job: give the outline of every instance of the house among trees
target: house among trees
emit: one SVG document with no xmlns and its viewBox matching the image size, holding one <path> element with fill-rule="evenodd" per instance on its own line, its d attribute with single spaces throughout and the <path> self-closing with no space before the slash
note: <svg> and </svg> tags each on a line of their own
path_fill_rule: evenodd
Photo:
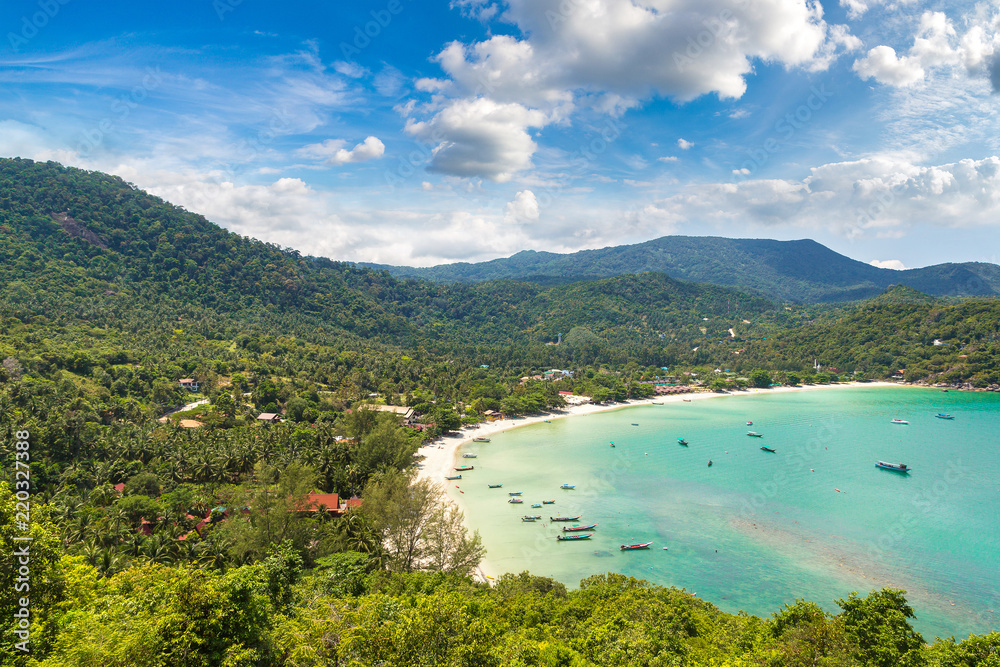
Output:
<svg viewBox="0 0 1000 667">
<path fill-rule="evenodd" d="M 313 491 L 309 493 L 303 501 L 290 511 L 300 514 L 310 514 L 318 512 L 324 512 L 331 516 L 341 516 L 349 509 L 360 507 L 362 500 L 356 496 L 341 502 L 337 493 L 321 493 Z"/>
<path fill-rule="evenodd" d="M 197 380 L 192 378 L 186 378 L 178 380 L 180 388 L 185 389 L 189 391 L 197 391 L 199 388 L 199 384 Z"/>
<path fill-rule="evenodd" d="M 277 413 L 262 413 L 256 417 L 257 420 L 266 423 L 279 423 L 281 420 L 281 415 Z"/>
</svg>

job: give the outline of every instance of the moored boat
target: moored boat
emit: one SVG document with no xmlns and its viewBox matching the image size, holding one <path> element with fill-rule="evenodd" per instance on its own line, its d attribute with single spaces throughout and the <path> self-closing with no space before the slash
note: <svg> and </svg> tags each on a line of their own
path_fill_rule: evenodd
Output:
<svg viewBox="0 0 1000 667">
<path fill-rule="evenodd" d="M 524 515 L 524 517 L 522 518 L 533 520 L 539 520 L 542 518 L 541 515 Z"/>
<path fill-rule="evenodd" d="M 678 438 L 677 440 L 678 444 L 682 445 L 683 446 L 688 446 L 689 443 L 683 438 Z"/>
<path fill-rule="evenodd" d="M 556 502 L 553 500 L 544 500 L 543 499 L 542 504 L 553 504 Z"/>
<path fill-rule="evenodd" d="M 576 516 L 566 517 L 550 517 L 550 520 L 554 522 L 558 521 L 563 522 L 577 521 L 581 518 L 581 514 Z"/>
<path fill-rule="evenodd" d="M 777 451 L 773 448 L 768 447 L 764 446 L 761 446 L 760 449 L 767 452 L 775 453 Z"/>
<path fill-rule="evenodd" d="M 521 504 L 524 502 L 522 498 L 516 497 L 513 497 L 509 498 L 508 503 L 515 504 Z"/>
<path fill-rule="evenodd" d="M 474 466 L 470 465 L 462 465 L 464 466 L 459 466 L 454 468 L 455 471 L 470 471 L 474 469 Z"/>
<path fill-rule="evenodd" d="M 559 487 L 562 489 L 574 489 L 576 485 L 568 484 L 563 484 Z"/>
<path fill-rule="evenodd" d="M 536 521 L 535 517 L 531 516 L 523 516 L 521 520 L 524 522 L 532 522 Z"/>
<path fill-rule="evenodd" d="M 592 534 L 587 533 L 583 534 L 557 535 L 557 540 L 562 541 L 581 540 L 585 540 L 591 538 Z"/>
<path fill-rule="evenodd" d="M 942 413 L 937 413 L 935 416 L 940 419 L 950 420 L 954 419 L 953 415 Z"/>
<path fill-rule="evenodd" d="M 880 468 L 892 471 L 904 473 L 908 473 L 912 470 L 905 464 L 900 463 L 898 464 L 893 464 L 882 461 L 877 461 L 875 465 Z"/>
<path fill-rule="evenodd" d="M 763 434 L 760 434 L 752 431 L 748 431 L 745 435 L 752 437 L 763 437 Z"/>
<path fill-rule="evenodd" d="M 650 542 L 632 544 L 630 545 L 621 545 L 620 548 L 621 551 L 633 550 L 646 549 L 652 544 L 651 540 Z"/>
<path fill-rule="evenodd" d="M 464 453 L 463 456 L 463 458 L 477 458 L 477 454 L 471 453 Z"/>
<path fill-rule="evenodd" d="M 535 503 L 530 506 L 533 508 L 540 508 L 542 505 L 538 503 Z"/>
<path fill-rule="evenodd" d="M 448 480 L 460 480 L 462 479 L 462 475 L 458 475 L 446 476 L 445 479 Z"/>
<path fill-rule="evenodd" d="M 519 491 L 517 492 L 509 492 L 508 496 L 519 496 L 523 493 Z"/>
<path fill-rule="evenodd" d="M 473 438 L 473 442 L 491 442 L 490 438 L 479 436 L 481 437 L 477 437 Z"/>
<path fill-rule="evenodd" d="M 592 530 L 596 528 L 598 524 L 594 523 L 595 524 L 583 525 L 574 525 L 561 528 L 563 532 L 574 532 L 581 531 Z"/>
<path fill-rule="evenodd" d="M 753 421 L 752 420 L 748 420 L 746 423 L 747 426 L 751 426 L 753 425 Z"/>
<path fill-rule="evenodd" d="M 502 488 L 502 483 L 498 484 L 490 484 L 489 483 L 488 488 Z"/>
<path fill-rule="evenodd" d="M 909 424 L 909 422 L 898 418 L 894 418 L 889 422 L 893 424 L 905 425 Z"/>
<path fill-rule="evenodd" d="M 709 460 L 707 466 L 710 467 L 713 465 L 713 461 L 711 460 Z"/>
</svg>

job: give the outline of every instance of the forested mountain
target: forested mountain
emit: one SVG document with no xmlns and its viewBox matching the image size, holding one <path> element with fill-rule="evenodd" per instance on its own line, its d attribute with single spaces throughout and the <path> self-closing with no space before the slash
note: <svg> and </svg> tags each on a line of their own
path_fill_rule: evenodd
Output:
<svg viewBox="0 0 1000 667">
<path fill-rule="evenodd" d="M 23 160 L 0 160 L 0 280 L 11 303 L 11 313 L 21 318 L 70 313 L 69 299 L 104 305 L 90 315 L 99 319 L 109 304 L 137 300 L 145 307 L 168 302 L 179 308 L 199 308 L 254 319 L 279 317 L 301 335 L 311 326 L 311 337 L 325 335 L 410 347 L 421 345 L 543 344 L 583 326 L 599 340 L 625 348 L 658 340 L 660 335 L 699 335 L 703 317 L 758 318 L 778 308 L 765 300 L 713 286 L 678 282 L 663 275 L 621 276 L 583 286 L 567 285 L 547 288 L 531 283 L 507 281 L 448 285 L 394 278 L 387 273 L 321 258 L 303 257 L 296 251 L 233 234 L 196 215 L 140 191 L 115 176 Z"/>
<path fill-rule="evenodd" d="M 839 302 L 871 298 L 893 284 L 903 284 L 932 295 L 947 296 L 983 296 L 1000 294 L 1000 266 L 983 263 L 944 264 L 901 271 L 879 268 L 843 256 L 812 240 L 785 241 L 707 237 L 668 236 L 642 243 L 562 254 L 524 250 L 508 258 L 473 264 L 460 263 L 421 268 L 366 264 L 362 265 L 386 270 L 396 276 L 428 279 L 440 282 L 471 282 L 487 280 L 512 279 L 548 284 L 595 279 L 640 272 L 662 272 L 674 278 L 729 287 L 761 295 L 774 300 L 804 303 Z"/>
</svg>

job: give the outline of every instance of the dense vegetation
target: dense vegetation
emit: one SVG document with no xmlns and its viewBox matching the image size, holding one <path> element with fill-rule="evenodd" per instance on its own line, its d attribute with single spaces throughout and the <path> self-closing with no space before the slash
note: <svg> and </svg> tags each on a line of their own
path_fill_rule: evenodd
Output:
<svg viewBox="0 0 1000 667">
<path fill-rule="evenodd" d="M 561 390 L 603 401 L 648 396 L 653 382 L 692 383 L 718 389 L 906 374 L 907 379 L 987 386 L 1000 380 L 1000 301 L 942 300 L 897 286 L 876 299 L 844 307 L 783 305 L 716 286 L 687 283 L 653 272 L 545 287 L 513 281 L 452 285 L 405 280 L 240 237 L 107 175 L 22 160 L 0 160 L 0 520 L 3 651 L 11 651 L 15 537 L 16 434 L 30 432 L 33 664 L 241 665 L 384 664 L 996 664 L 996 636 L 928 647 L 908 628 L 906 600 L 892 590 L 845 602 L 836 618 L 802 602 L 768 620 L 727 615 L 687 594 L 611 575 L 588 580 L 577 592 L 527 575 L 506 578 L 491 590 L 466 579 L 483 549 L 431 485 L 411 482 L 413 455 L 428 438 L 481 420 L 488 409 L 519 415 L 562 406 Z M 340 518 L 302 509 L 310 491 L 364 499 Z M 368 408 L 381 404 L 413 406 L 416 423 L 405 427 L 394 415 Z M 263 425 L 256 418 L 260 412 L 283 413 L 283 423 Z M 196 393 L 179 388 L 181 377 L 199 381 Z M 533 379 L 549 369 L 564 369 L 552 379 Z M 4 664 L 30 664 L 8 652 Z"/>
<path fill-rule="evenodd" d="M 801 303 L 840 302 L 874 297 L 892 284 L 902 284 L 931 294 L 945 296 L 980 296 L 1000 294 L 1000 266 L 982 263 L 945 264 L 900 271 L 878 268 L 843 256 L 811 240 L 790 241 L 670 236 L 636 244 L 581 251 L 562 255 L 548 252 L 522 251 L 510 257 L 475 264 L 459 263 L 423 268 L 365 264 L 361 265 L 387 270 L 397 277 L 419 278 L 441 282 L 471 282 L 488 280 L 511 279 L 552 285 L 570 281 L 589 280 L 646 272 L 661 272 L 674 278 L 718 285 L 761 295 L 769 299 Z"/>
</svg>

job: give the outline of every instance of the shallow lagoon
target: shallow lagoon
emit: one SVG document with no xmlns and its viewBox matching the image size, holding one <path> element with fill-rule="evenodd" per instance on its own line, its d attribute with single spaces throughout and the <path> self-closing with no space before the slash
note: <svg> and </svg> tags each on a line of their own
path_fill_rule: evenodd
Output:
<svg viewBox="0 0 1000 667">
<path fill-rule="evenodd" d="M 918 616 L 915 626 L 929 638 L 1000 629 L 1000 395 L 909 388 L 835 387 L 823 390 L 749 395 L 636 407 L 540 423 L 494 435 L 491 443 L 470 443 L 461 451 L 477 453 L 476 470 L 449 484 L 449 494 L 463 504 L 469 525 L 479 530 L 488 550 L 486 569 L 493 574 L 526 570 L 574 585 L 590 574 L 615 571 L 692 591 L 726 610 L 768 614 L 801 596 L 837 612 L 833 599 L 887 585 L 904 589 Z M 548 522 L 549 516 L 578 514 L 582 523 L 599 523 L 591 541 L 558 542 L 561 524 Z M 914 470 L 909 476 L 875 468 L 875 460 L 907 463 Z M 648 551 L 620 552 L 619 544 L 653 540 Z M 508 491 L 523 491 L 524 505 L 508 504 Z M 544 522 L 523 523 L 523 514 L 542 514 Z M 557 503 L 532 509 L 529 504 L 551 499 Z M 890 424 L 893 417 L 909 420 L 909 426 Z M 936 419 L 937 412 L 951 413 L 955 420 Z M 747 437 L 748 429 L 764 434 L 763 438 Z M 577 484 L 574 490 L 560 490 L 562 483 Z M 487 489 L 489 483 L 504 483 L 501 489 Z"/>
</svg>

